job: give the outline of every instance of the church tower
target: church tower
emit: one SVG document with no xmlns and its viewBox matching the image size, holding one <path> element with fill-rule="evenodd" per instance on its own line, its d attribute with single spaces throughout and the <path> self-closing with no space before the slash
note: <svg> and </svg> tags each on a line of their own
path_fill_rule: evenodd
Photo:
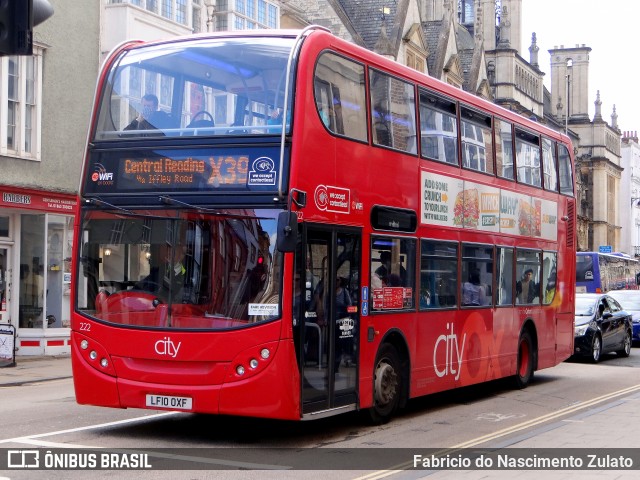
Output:
<svg viewBox="0 0 640 480">
<path fill-rule="evenodd" d="M 590 47 L 577 45 L 573 48 L 556 47 L 549 51 L 551 58 L 551 97 L 553 113 L 558 121 L 578 122 L 589 121 L 589 115 L 588 111 L 589 105 L 588 79 L 589 57 Z"/>
<path fill-rule="evenodd" d="M 485 50 L 494 50 L 496 47 L 496 37 L 497 33 L 496 28 L 497 28 L 496 21 L 496 0 L 478 0 L 482 8 L 482 20 L 481 24 L 482 36 Z"/>
</svg>

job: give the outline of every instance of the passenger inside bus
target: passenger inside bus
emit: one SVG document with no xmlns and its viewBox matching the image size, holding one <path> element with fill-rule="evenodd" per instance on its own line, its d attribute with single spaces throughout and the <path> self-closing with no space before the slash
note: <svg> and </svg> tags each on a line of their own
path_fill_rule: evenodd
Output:
<svg viewBox="0 0 640 480">
<path fill-rule="evenodd" d="M 159 110 L 158 109 L 159 102 L 157 96 L 153 94 L 147 94 L 142 97 L 141 106 L 141 110 L 135 119 L 124 128 L 124 130 L 150 130 L 168 127 L 168 122 L 169 118 L 166 112 Z"/>
<path fill-rule="evenodd" d="M 477 268 L 470 272 L 468 281 L 463 283 L 462 288 L 462 306 L 480 306 L 486 304 L 486 292 L 485 287 L 481 285 L 480 278 L 480 272 Z"/>
<path fill-rule="evenodd" d="M 529 268 L 525 271 L 521 280 L 516 283 L 516 291 L 517 299 L 519 304 L 525 304 L 534 303 L 534 302 L 538 296 L 539 287 L 533 278 L 533 270 Z"/>
<path fill-rule="evenodd" d="M 396 265 L 392 266 L 391 253 L 390 251 L 382 251 L 380 254 L 380 261 L 381 265 L 375 270 L 375 276 L 378 278 L 373 280 L 373 285 L 375 289 L 378 283 L 377 280 L 379 279 L 381 286 L 404 286 L 406 278 L 406 269 L 401 265 Z"/>
</svg>

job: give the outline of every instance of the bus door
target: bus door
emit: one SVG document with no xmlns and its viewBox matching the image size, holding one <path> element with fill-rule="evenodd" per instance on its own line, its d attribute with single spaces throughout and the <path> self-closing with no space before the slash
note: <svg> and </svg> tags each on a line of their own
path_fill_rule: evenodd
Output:
<svg viewBox="0 0 640 480">
<path fill-rule="evenodd" d="M 300 361 L 303 414 L 356 405 L 357 368 L 359 361 L 358 335 L 359 327 L 359 294 L 361 234 L 359 230 L 305 225 L 301 241 L 296 256 L 296 276 L 299 280 L 297 287 L 302 293 L 298 307 L 294 299 L 294 310 L 299 309 L 296 316 L 301 319 L 297 329 L 298 357 Z"/>
</svg>

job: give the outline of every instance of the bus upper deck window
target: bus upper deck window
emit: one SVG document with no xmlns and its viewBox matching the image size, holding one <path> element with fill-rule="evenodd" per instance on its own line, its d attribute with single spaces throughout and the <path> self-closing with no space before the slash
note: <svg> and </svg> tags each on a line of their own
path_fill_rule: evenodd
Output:
<svg viewBox="0 0 640 480">
<path fill-rule="evenodd" d="M 321 55 L 316 66 L 314 82 L 314 93 L 317 112 L 324 126 L 333 133 L 342 136 L 361 141 L 367 141 L 366 108 L 364 76 L 364 66 L 351 60 L 332 53 L 326 52 Z"/>
</svg>

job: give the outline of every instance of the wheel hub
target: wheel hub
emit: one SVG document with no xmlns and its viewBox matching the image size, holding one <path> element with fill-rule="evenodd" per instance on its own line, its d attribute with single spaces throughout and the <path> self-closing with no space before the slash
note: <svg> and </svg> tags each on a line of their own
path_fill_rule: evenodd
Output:
<svg viewBox="0 0 640 480">
<path fill-rule="evenodd" d="M 391 365 L 385 362 L 381 362 L 376 370 L 375 387 L 374 394 L 376 403 L 379 405 L 386 405 L 392 402 L 397 390 L 398 382 L 397 374 Z"/>
</svg>

